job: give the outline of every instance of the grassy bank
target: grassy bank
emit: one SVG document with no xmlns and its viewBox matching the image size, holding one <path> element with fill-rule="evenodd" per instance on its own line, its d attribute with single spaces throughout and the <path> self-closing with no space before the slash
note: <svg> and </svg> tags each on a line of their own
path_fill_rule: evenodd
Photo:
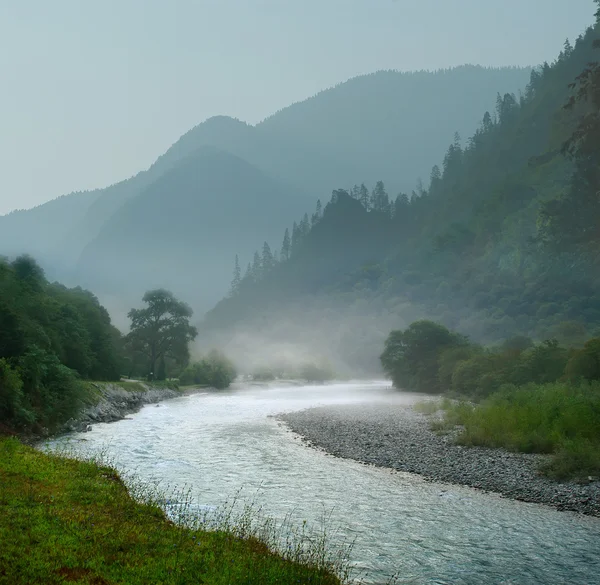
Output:
<svg viewBox="0 0 600 585">
<path fill-rule="evenodd" d="M 166 519 L 160 507 L 150 498 L 132 499 L 115 470 L 92 462 L 84 462 L 39 452 L 13 439 L 0 439 L 0 543 L 0 583 L 34 583 L 145 584 L 149 583 L 178 584 L 194 583 L 227 584 L 340 584 L 324 557 L 297 546 L 286 556 L 278 555 L 251 533 L 242 538 L 233 530 L 207 531 L 187 529 Z"/>
<path fill-rule="evenodd" d="M 477 404 L 464 401 L 453 402 L 446 400 L 441 405 L 445 413 L 445 419 L 437 428 L 453 428 L 457 425 L 464 427 L 457 439 L 461 444 L 491 447 L 500 447 L 519 452 L 552 454 L 552 460 L 540 470 L 545 474 L 558 479 L 577 479 L 600 475 L 600 382 L 572 384 L 565 382 L 556 382 L 547 384 L 530 384 L 520 387 L 508 386 Z"/>
</svg>

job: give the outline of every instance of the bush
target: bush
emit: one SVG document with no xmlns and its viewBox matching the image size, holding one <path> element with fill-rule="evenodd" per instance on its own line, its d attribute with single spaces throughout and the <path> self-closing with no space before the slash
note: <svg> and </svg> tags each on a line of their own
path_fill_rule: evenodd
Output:
<svg viewBox="0 0 600 585">
<path fill-rule="evenodd" d="M 334 378 L 334 374 L 331 368 L 326 365 L 319 365 L 312 363 L 306 363 L 299 368 L 298 373 L 298 377 L 308 382 L 325 382 Z"/>
<path fill-rule="evenodd" d="M 18 371 L 12 367 L 6 359 L 0 359 L 0 421 L 6 421 L 20 426 L 29 420 L 31 422 L 34 413 L 24 408 L 23 383 Z"/>
<path fill-rule="evenodd" d="M 236 370 L 232 362 L 220 352 L 213 350 L 204 358 L 187 367 L 180 376 L 179 380 L 182 385 L 195 385 L 210 386 L 219 389 L 227 389 L 237 376 Z"/>
<path fill-rule="evenodd" d="M 456 405 L 446 404 L 447 415 L 453 423 L 463 425 L 464 429 L 458 439 L 462 444 L 492 447 L 501 447 L 516 451 L 536 453 L 550 453 L 554 455 L 551 463 L 543 469 L 547 473 L 561 478 L 600 474 L 600 383 L 583 383 L 575 386 L 561 381 L 545 385 L 531 384 L 519 388 L 509 384 L 477 406 L 463 403 Z"/>
<path fill-rule="evenodd" d="M 568 379 L 575 380 L 582 378 L 588 380 L 600 380 L 600 338 L 595 338 L 588 341 L 581 350 L 575 351 L 571 356 L 567 364 L 565 372 Z"/>
</svg>

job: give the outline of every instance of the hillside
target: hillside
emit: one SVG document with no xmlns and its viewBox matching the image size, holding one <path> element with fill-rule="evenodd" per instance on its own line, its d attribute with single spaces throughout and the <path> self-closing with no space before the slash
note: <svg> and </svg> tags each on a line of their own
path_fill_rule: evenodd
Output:
<svg viewBox="0 0 600 585">
<path fill-rule="evenodd" d="M 600 34 L 597 27 L 578 39 L 574 48 L 568 44 L 554 63 L 536 69 L 521 99 L 508 93 L 498 98 L 495 112 L 486 114 L 465 147 L 457 140 L 448 147 L 442 163 L 432 169 L 429 187 L 393 200 L 380 182 L 360 204 L 360 191 L 337 191 L 312 229 L 297 232 L 289 259 L 269 270 L 257 271 L 244 279 L 233 297 L 223 300 L 208 314 L 203 328 L 206 344 L 217 338 L 222 345 L 244 351 L 240 339 L 268 338 L 284 324 L 288 342 L 302 348 L 318 345 L 337 360 L 340 341 L 345 345 L 346 365 L 376 369 L 385 331 L 402 327 L 419 317 L 429 316 L 480 340 L 492 342 L 518 333 L 540 339 L 554 337 L 575 342 L 600 328 L 598 240 L 594 239 L 600 215 L 597 199 L 585 194 L 597 192 L 599 152 L 592 139 L 583 155 L 568 156 L 560 150 L 590 106 L 576 104 L 573 110 L 564 109 L 574 91 L 568 87 L 598 55 L 591 45 Z M 306 305 L 306 316 L 297 309 Z"/>
<path fill-rule="evenodd" d="M 357 77 L 280 111 L 257 126 L 264 135 L 278 141 L 290 138 L 324 154 L 328 154 L 346 163 L 350 171 L 320 187 L 328 192 L 333 188 L 364 182 L 371 184 L 384 179 L 390 192 L 411 191 L 419 178 L 426 182 L 431 168 L 443 155 L 455 132 L 467 138 L 475 131 L 480 112 L 493 109 L 498 92 L 517 93 L 525 88 L 532 70 L 524 68 L 489 68 L 468 65 L 446 70 L 409 72 L 383 71 Z"/>
<path fill-rule="evenodd" d="M 138 196 L 131 199 L 105 223 L 99 233 L 84 249 L 75 271 L 85 285 L 115 296 L 122 302 L 124 308 L 148 288 L 165 287 L 187 298 L 196 306 L 207 306 L 219 299 L 231 276 L 232 260 L 237 253 L 245 262 L 250 260 L 250 250 L 262 245 L 264 238 L 278 237 L 281 225 L 288 223 L 310 203 L 309 197 L 274 180 L 264 173 L 236 156 L 223 152 L 201 150 L 196 156 L 191 156 L 143 190 Z"/>
<path fill-rule="evenodd" d="M 38 257 L 52 277 L 74 282 L 92 283 L 97 294 L 113 293 L 118 296 L 129 292 L 132 271 L 141 276 L 143 272 L 131 266 L 124 270 L 116 257 L 110 272 L 104 275 L 89 260 L 109 256 L 110 244 L 104 253 L 98 248 L 117 224 L 126 232 L 144 231 L 139 218 L 126 211 L 126 203 L 157 189 L 154 185 L 160 181 L 161 192 L 171 194 L 179 187 L 167 183 L 165 177 L 190 157 L 201 160 L 203 154 L 226 152 L 244 161 L 280 184 L 289 202 L 284 224 L 275 215 L 270 224 L 280 229 L 298 212 L 297 201 L 306 211 L 333 188 L 364 180 L 385 179 L 393 192 L 413 185 L 442 154 L 444 146 L 456 130 L 466 136 L 475 130 L 479 111 L 492 107 L 498 91 L 515 91 L 525 85 L 530 70 L 513 68 L 489 69 L 478 67 L 463 67 L 432 73 L 383 72 L 354 79 L 281 111 L 255 126 L 223 116 L 211 118 L 186 133 L 147 170 L 104 189 L 64 196 L 32 210 L 14 212 L 0 218 L 0 254 L 12 256 L 26 251 Z M 256 244 L 254 239 L 239 240 L 235 250 L 217 238 L 210 245 L 234 252 L 228 260 L 231 267 L 235 253 L 248 257 Z M 183 278 L 183 272 L 166 271 L 175 278 L 173 286 L 189 299 L 203 295 L 185 286 L 196 285 L 196 280 Z M 222 295 L 227 289 L 228 275 L 210 283 Z M 212 258 L 195 258 L 197 265 L 212 266 Z M 203 214 L 201 198 L 195 198 L 198 205 L 192 215 Z M 256 208 L 256 215 L 269 215 L 269 208 Z M 143 273 L 143 282 L 155 280 L 155 274 Z M 171 223 L 177 224 L 181 218 L 165 215 Z M 260 237 L 273 238 L 272 232 L 266 229 Z M 239 188 L 239 197 L 245 197 L 246 188 Z M 298 197 L 298 201 L 290 200 L 291 193 Z M 123 252 L 130 260 L 137 256 Z M 439 95 L 446 96 L 440 105 Z"/>
</svg>

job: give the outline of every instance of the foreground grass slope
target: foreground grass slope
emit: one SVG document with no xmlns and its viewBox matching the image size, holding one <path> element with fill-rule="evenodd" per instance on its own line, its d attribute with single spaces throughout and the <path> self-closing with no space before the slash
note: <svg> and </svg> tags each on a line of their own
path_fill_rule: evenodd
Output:
<svg viewBox="0 0 600 585">
<path fill-rule="evenodd" d="M 189 530 L 170 522 L 156 504 L 141 504 L 132 499 L 114 469 L 96 464 L 41 453 L 13 439 L 0 439 L 0 579 L 0 583 L 20 584 L 29 583 L 57 584 L 61 583 L 120 584 L 176 583 L 237 584 L 339 584 L 340 580 L 327 569 L 285 559 L 270 551 L 266 545 L 254 538 L 240 539 L 227 532 L 209 532 Z"/>
</svg>

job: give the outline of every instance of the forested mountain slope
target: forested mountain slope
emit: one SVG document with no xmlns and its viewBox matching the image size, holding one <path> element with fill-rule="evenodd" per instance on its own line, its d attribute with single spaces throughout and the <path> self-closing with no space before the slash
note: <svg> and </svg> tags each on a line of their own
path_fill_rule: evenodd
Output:
<svg viewBox="0 0 600 585">
<path fill-rule="evenodd" d="M 201 161 L 205 153 L 226 152 L 238 157 L 281 184 L 281 201 L 289 201 L 288 214 L 298 214 L 297 202 L 290 199 L 293 194 L 305 209 L 333 187 L 382 176 L 392 184 L 411 185 L 438 157 L 456 129 L 467 135 L 476 128 L 477 111 L 493 105 L 497 90 L 523 88 L 530 71 L 516 68 L 487 69 L 480 67 L 462 67 L 448 71 L 415 73 L 383 72 L 357 78 L 281 111 L 255 126 L 223 116 L 211 118 L 186 133 L 147 170 L 105 189 L 68 195 L 31 210 L 15 212 L 0 218 L 0 254 L 12 256 L 26 251 L 39 258 L 51 275 L 72 282 L 96 283 L 98 294 L 106 293 L 99 269 L 90 264 L 90 252 L 82 253 L 88 245 L 101 255 L 98 247 L 115 222 L 126 232 L 144 230 L 140 219 L 125 212 L 125 203 L 143 195 L 156 184 L 160 184 L 163 198 L 169 199 L 178 187 L 165 181 L 166 177 L 191 157 Z M 113 293 L 129 292 L 131 277 L 118 283 L 117 276 L 125 273 L 120 268 L 106 275 Z M 243 258 L 256 245 L 254 239 L 238 240 L 238 252 Z M 197 250 L 196 264 L 213 266 L 213 258 Z M 202 191 L 199 187 L 194 214 L 203 214 Z M 240 185 L 238 193 L 241 205 L 253 190 Z M 218 282 L 210 280 L 223 294 L 228 286 L 226 280 Z M 217 248 L 229 245 L 216 235 L 212 245 Z M 271 209 L 256 207 L 257 215 L 269 216 Z M 219 189 L 219 183 L 212 182 L 213 193 L 207 193 L 207 202 Z M 191 289 L 181 293 L 191 301 L 196 292 Z M 169 224 L 177 224 L 180 218 L 164 217 Z M 280 214 L 272 218 L 273 227 L 282 219 Z M 176 276 L 188 282 L 183 271 Z M 144 273 L 145 281 L 155 277 Z M 132 223 L 125 227 L 124 216 Z M 173 288 L 184 289 L 176 281 Z M 261 237 L 272 237 L 267 230 Z M 439 95 L 446 96 L 440 104 Z M 120 261 L 116 256 L 114 269 Z M 141 272 L 130 265 L 137 275 Z"/>
<path fill-rule="evenodd" d="M 97 236 L 84 250 L 76 267 L 76 273 L 86 285 L 118 297 L 126 305 L 149 288 L 166 287 L 190 300 L 194 306 L 207 306 L 219 299 L 230 280 L 230 260 L 240 251 L 251 250 L 261 244 L 265 233 L 272 239 L 279 230 L 279 226 L 289 222 L 307 206 L 310 198 L 275 180 L 243 160 L 228 153 L 202 151 L 196 156 L 191 156 L 143 190 L 138 196 L 131 199 L 105 223 Z"/>
<path fill-rule="evenodd" d="M 575 90 L 568 87 L 598 55 L 592 42 L 600 36 L 598 25 L 572 46 L 567 44 L 555 63 L 535 69 L 526 92 L 519 98 L 511 94 L 499 95 L 495 112 L 484 114 L 479 128 L 464 146 L 458 137 L 448 149 L 442 163 L 432 169 L 429 188 L 391 198 L 381 182 L 369 193 L 364 187 L 335 192 L 322 217 L 314 216 L 312 227 L 300 221 L 293 231 L 290 258 L 275 266 L 257 266 L 236 288 L 235 294 L 219 303 L 206 317 L 206 339 L 215 331 L 222 342 L 233 344 L 246 335 L 263 335 L 281 319 L 286 321 L 289 338 L 306 339 L 306 322 L 296 310 L 304 301 L 310 308 L 318 305 L 323 317 L 313 319 L 313 337 L 323 340 L 342 319 L 360 316 L 355 329 L 365 363 L 375 364 L 385 328 L 402 327 L 417 317 L 429 316 L 482 340 L 494 341 L 518 333 L 539 337 L 583 337 L 600 327 L 599 203 L 600 139 L 574 144 L 571 156 L 561 150 L 586 113 L 594 113 L 600 106 L 589 97 L 564 108 Z M 289 322 L 291 314 L 300 319 L 296 326 Z"/>
<path fill-rule="evenodd" d="M 412 189 L 420 177 L 425 182 L 432 165 L 442 157 L 448 144 L 455 132 L 463 136 L 470 136 L 476 128 L 479 113 L 494 107 L 497 91 L 516 93 L 524 89 L 529 79 L 530 69 L 509 67 L 495 68 L 467 65 L 435 72 L 421 71 L 414 72 L 380 71 L 369 75 L 359 76 L 282 110 L 257 126 L 262 133 L 278 141 L 292 138 L 320 152 L 335 156 L 349 165 L 350 172 L 321 187 L 323 189 L 363 182 L 373 184 L 378 180 L 384 180 L 391 192 Z"/>
</svg>

